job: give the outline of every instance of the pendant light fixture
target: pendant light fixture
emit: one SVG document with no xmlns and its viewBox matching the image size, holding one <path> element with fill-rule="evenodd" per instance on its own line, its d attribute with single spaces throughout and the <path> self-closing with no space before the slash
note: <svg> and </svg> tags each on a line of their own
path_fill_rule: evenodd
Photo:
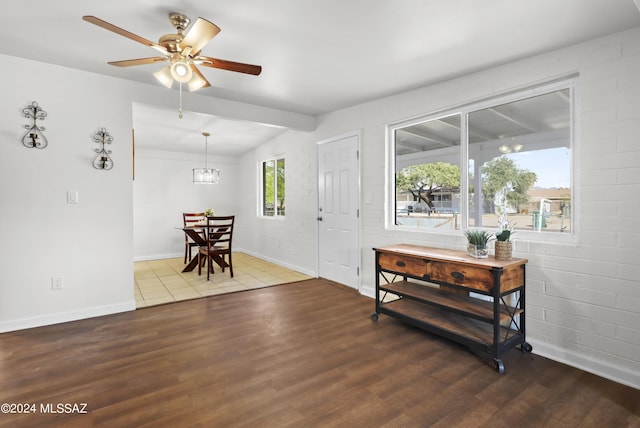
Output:
<svg viewBox="0 0 640 428">
<path fill-rule="evenodd" d="M 193 183 L 200 184 L 216 184 L 219 182 L 220 170 L 207 167 L 208 153 L 208 136 L 211 135 L 207 132 L 203 132 L 202 135 L 205 136 L 205 168 L 193 168 Z"/>
</svg>

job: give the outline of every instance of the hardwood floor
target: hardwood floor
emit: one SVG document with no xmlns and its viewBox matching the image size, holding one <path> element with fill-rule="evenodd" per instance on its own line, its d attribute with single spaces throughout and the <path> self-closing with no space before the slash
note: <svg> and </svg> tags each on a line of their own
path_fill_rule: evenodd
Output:
<svg viewBox="0 0 640 428">
<path fill-rule="evenodd" d="M 0 335 L 0 403 L 35 404 L 35 414 L 0 414 L 1 427 L 380 427 L 548 427 L 640 427 L 640 391 L 516 349 L 504 355 L 506 374 L 498 375 L 490 362 L 458 346 L 382 315 L 377 323 L 370 320 L 374 301 L 327 280 L 309 280 L 296 283 L 152 307 L 130 312 Z M 46 413 L 48 404 L 52 410 L 82 410 L 82 403 L 86 403 L 86 414 Z"/>
</svg>

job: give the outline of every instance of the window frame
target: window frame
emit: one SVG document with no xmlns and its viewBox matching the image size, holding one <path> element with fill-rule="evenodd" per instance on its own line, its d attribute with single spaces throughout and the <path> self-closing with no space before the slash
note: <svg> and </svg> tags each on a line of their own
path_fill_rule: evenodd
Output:
<svg viewBox="0 0 640 428">
<path fill-rule="evenodd" d="M 396 147 L 395 140 L 396 130 L 410 126 L 459 114 L 461 122 L 461 132 L 460 159 L 461 171 L 466 171 L 469 165 L 469 139 L 468 131 L 469 115 L 474 112 L 496 106 L 568 89 L 570 98 L 570 126 L 569 135 L 571 195 L 571 231 L 566 233 L 517 230 L 518 238 L 529 241 L 560 242 L 576 242 L 579 234 L 579 197 L 578 193 L 580 187 L 578 170 L 579 148 L 577 143 L 579 128 L 579 103 L 578 74 L 569 76 L 539 85 L 526 87 L 444 109 L 386 124 L 386 166 L 387 174 L 385 180 L 385 229 L 390 230 L 445 235 L 462 235 L 463 231 L 469 228 L 469 183 L 468 174 L 461 174 L 460 191 L 460 229 L 450 230 L 443 230 L 395 224 L 396 212 Z M 479 227 L 492 233 L 496 230 L 486 227 Z"/>
<path fill-rule="evenodd" d="M 258 197 L 257 216 L 266 219 L 284 219 L 286 215 L 286 201 L 285 204 L 284 214 L 280 214 L 277 209 L 278 191 L 278 175 L 277 171 L 279 162 L 282 161 L 284 164 L 284 178 L 285 200 L 286 198 L 286 158 L 284 154 L 262 159 L 259 161 L 257 166 L 258 178 Z M 265 193 L 264 170 L 264 165 L 268 162 L 274 162 L 274 215 L 265 215 Z"/>
</svg>

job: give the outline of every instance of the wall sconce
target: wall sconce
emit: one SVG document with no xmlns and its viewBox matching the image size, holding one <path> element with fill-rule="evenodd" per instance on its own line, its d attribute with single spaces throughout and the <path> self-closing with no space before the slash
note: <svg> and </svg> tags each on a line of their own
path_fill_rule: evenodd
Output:
<svg viewBox="0 0 640 428">
<path fill-rule="evenodd" d="M 47 114 L 34 100 L 31 105 L 26 107 L 22 110 L 24 117 L 33 119 L 33 125 L 24 125 L 27 131 L 22 138 L 22 145 L 28 148 L 32 148 L 43 149 L 48 146 L 48 141 L 42 132 L 46 127 L 37 127 L 37 120 L 39 119 L 44 120 Z"/>
<path fill-rule="evenodd" d="M 94 133 L 92 135 L 92 140 L 96 143 L 101 144 L 101 148 L 95 150 L 97 154 L 93 161 L 93 165 L 95 169 L 109 170 L 113 168 L 113 162 L 109 155 L 113 152 L 105 149 L 105 144 L 112 144 L 113 138 L 107 131 L 105 127 L 99 129 Z"/>
</svg>

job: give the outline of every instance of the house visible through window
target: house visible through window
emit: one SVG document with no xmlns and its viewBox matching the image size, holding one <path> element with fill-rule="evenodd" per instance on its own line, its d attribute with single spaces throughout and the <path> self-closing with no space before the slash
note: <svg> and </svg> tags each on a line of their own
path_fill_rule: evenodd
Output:
<svg viewBox="0 0 640 428">
<path fill-rule="evenodd" d="M 261 182 L 262 186 L 261 197 L 261 215 L 269 217 L 285 216 L 285 158 L 278 159 L 272 159 L 261 162 Z"/>
<path fill-rule="evenodd" d="M 570 233 L 572 229 L 572 152 L 574 80 L 568 80 L 480 102 L 450 111 L 405 121 L 388 127 L 394 165 L 389 166 L 392 171 L 391 220 L 392 226 L 409 227 L 436 230 L 456 230 L 470 228 L 497 228 L 500 221 L 508 220 L 510 227 L 524 231 Z"/>
</svg>

